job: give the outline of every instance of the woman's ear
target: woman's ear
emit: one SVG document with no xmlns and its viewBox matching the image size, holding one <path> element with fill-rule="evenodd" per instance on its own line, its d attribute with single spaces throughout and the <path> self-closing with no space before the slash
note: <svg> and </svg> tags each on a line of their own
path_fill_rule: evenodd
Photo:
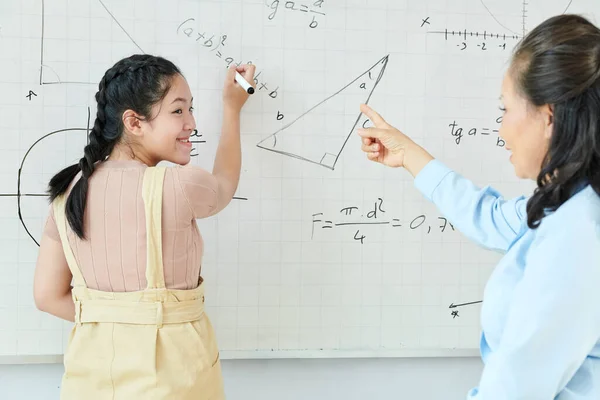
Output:
<svg viewBox="0 0 600 400">
<path fill-rule="evenodd" d="M 553 118 L 554 110 L 552 105 L 547 104 L 543 106 L 541 110 L 544 124 L 544 135 L 546 139 L 550 139 L 552 135 L 553 129 Z"/>
<path fill-rule="evenodd" d="M 141 123 L 142 119 L 139 115 L 132 110 L 128 109 L 123 113 L 122 118 L 122 122 L 125 130 L 129 132 L 135 136 L 139 137 L 143 135 Z"/>
</svg>

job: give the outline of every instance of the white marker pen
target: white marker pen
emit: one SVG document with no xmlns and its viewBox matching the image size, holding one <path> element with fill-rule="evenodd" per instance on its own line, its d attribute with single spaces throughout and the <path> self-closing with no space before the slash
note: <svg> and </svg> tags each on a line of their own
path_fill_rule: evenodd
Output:
<svg viewBox="0 0 600 400">
<path fill-rule="evenodd" d="M 236 71 L 235 75 L 235 79 L 240 86 L 249 94 L 253 94 L 255 91 L 254 87 L 251 86 L 240 73 Z"/>
</svg>

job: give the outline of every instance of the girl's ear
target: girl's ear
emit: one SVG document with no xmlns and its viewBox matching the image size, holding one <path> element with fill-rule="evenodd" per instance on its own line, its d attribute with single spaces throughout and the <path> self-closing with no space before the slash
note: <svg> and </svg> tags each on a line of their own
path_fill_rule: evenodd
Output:
<svg viewBox="0 0 600 400">
<path fill-rule="evenodd" d="M 125 129 L 127 131 L 135 136 L 140 137 L 143 135 L 142 127 L 141 126 L 141 122 L 143 118 L 136 113 L 132 110 L 128 109 L 123 113 L 122 118 L 122 122 Z"/>
</svg>

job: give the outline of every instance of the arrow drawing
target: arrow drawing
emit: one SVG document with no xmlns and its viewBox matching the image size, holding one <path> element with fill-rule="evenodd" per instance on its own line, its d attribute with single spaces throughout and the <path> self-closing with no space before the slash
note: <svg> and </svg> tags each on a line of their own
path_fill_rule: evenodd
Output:
<svg viewBox="0 0 600 400">
<path fill-rule="evenodd" d="M 458 304 L 451 303 L 449 307 L 450 309 L 460 307 L 471 305 L 479 303 L 482 303 L 482 301 L 475 301 L 473 302 Z"/>
</svg>

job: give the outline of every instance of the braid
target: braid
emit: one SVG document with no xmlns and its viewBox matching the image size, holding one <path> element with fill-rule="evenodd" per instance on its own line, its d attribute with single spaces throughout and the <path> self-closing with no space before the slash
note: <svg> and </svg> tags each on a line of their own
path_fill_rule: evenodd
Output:
<svg viewBox="0 0 600 400">
<path fill-rule="evenodd" d="M 144 55 L 133 55 L 119 61 L 108 70 L 100 80 L 95 98 L 97 105 L 97 113 L 94 125 L 88 135 L 88 143 L 85 147 L 83 156 L 78 163 L 64 169 L 52 178 L 49 185 L 49 193 L 51 201 L 66 191 L 79 172 L 81 172 L 81 177 L 73 186 L 65 205 L 67 222 L 78 237 L 84 239 L 84 214 L 86 206 L 89 180 L 93 174 L 98 163 L 104 161 L 112 152 L 123 136 L 124 128 L 121 115 L 127 110 L 132 110 L 142 117 L 147 119 L 151 117 L 152 106 L 160 102 L 166 95 L 170 87 L 170 78 L 182 72 L 171 62 L 160 57 L 143 54 Z"/>
<path fill-rule="evenodd" d="M 97 103 L 97 114 L 94 126 L 88 136 L 89 142 L 84 149 L 84 157 L 81 158 L 78 165 L 82 173 L 82 178 L 88 180 L 94 172 L 96 162 L 102 161 L 110 155 L 116 143 L 115 138 L 119 136 L 119 130 L 115 129 L 111 129 L 113 124 L 107 124 L 106 117 L 106 108 L 110 106 L 107 100 L 107 91 L 110 84 L 114 87 L 114 82 L 121 77 L 130 74 L 135 75 L 140 69 L 150 67 L 155 67 L 159 65 L 155 57 L 144 55 L 133 56 L 114 66 L 106 72 L 99 84 L 99 89 L 95 96 Z"/>
<path fill-rule="evenodd" d="M 105 138 L 106 114 L 107 101 L 106 98 L 106 86 L 109 81 L 107 73 L 100 82 L 98 91 L 95 96 L 97 103 L 97 115 L 93 127 L 88 136 L 89 141 L 84 150 L 84 157 L 80 159 L 79 164 L 84 179 L 88 179 L 93 174 L 95 167 L 95 163 L 99 161 L 103 161 L 113 150 L 116 140 L 113 138 L 109 139 Z"/>
<path fill-rule="evenodd" d="M 171 72 L 169 68 L 164 68 L 164 63 L 155 57 L 147 55 L 135 55 L 123 60 L 120 65 L 116 65 L 107 71 L 100 84 L 100 89 L 105 88 L 112 82 L 124 75 L 134 74 L 141 69 L 144 69 L 150 67 L 155 69 L 160 73 L 169 73 Z"/>
<path fill-rule="evenodd" d="M 110 141 L 104 138 L 106 98 L 105 90 L 106 86 L 106 75 L 100 82 L 99 89 L 95 97 L 98 104 L 98 109 L 96 119 L 92 128 L 88 136 L 89 142 L 84 149 L 84 155 L 79 161 L 77 165 L 81 173 L 81 178 L 74 186 L 66 202 L 66 214 L 69 224 L 75 233 L 81 238 L 85 238 L 83 223 L 83 219 L 77 216 L 83 216 L 86 208 L 89 179 L 94 172 L 95 168 L 97 162 L 102 161 L 111 153 L 117 140 L 114 139 Z"/>
</svg>

